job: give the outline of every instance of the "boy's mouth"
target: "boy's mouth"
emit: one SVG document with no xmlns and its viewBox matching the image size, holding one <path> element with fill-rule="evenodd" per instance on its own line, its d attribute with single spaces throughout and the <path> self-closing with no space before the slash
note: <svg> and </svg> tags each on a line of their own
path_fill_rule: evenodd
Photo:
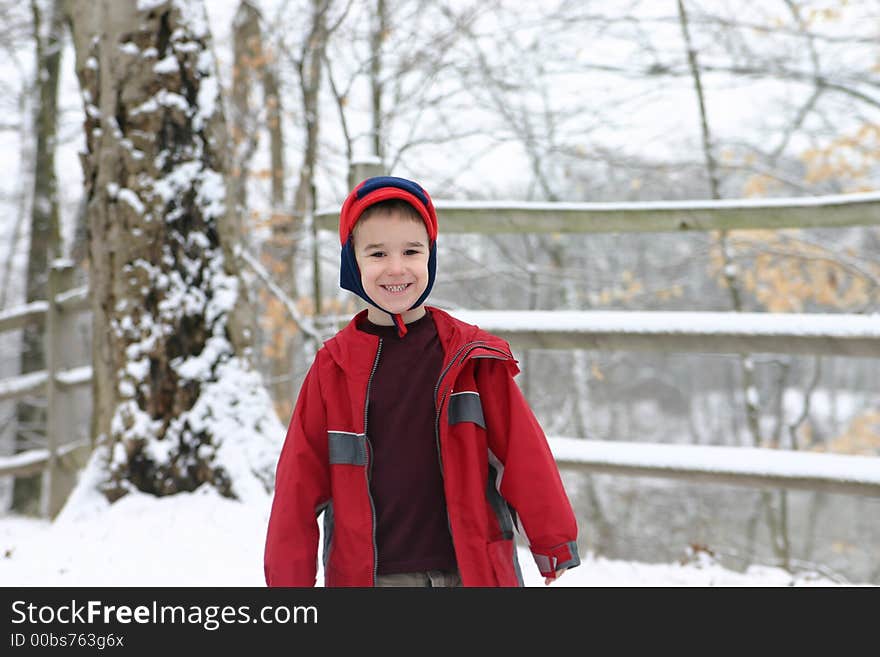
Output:
<svg viewBox="0 0 880 657">
<path fill-rule="evenodd" d="M 393 294 L 403 293 L 412 283 L 403 283 L 405 284 L 389 285 L 380 285 L 383 289 Z"/>
</svg>

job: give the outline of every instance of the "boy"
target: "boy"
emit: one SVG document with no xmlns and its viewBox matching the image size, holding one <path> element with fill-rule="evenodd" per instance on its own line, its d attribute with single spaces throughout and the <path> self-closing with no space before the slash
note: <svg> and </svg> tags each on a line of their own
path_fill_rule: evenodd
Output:
<svg viewBox="0 0 880 657">
<path fill-rule="evenodd" d="M 437 218 L 430 196 L 417 183 L 401 178 L 383 176 L 366 179 L 352 191 L 341 208 L 339 233 L 342 246 L 341 285 L 371 304 L 318 351 L 302 386 L 277 467 L 275 490 L 263 559 L 268 586 L 314 586 L 317 572 L 318 515 L 324 513 L 324 570 L 325 586 L 523 586 L 512 531 L 517 523 L 547 584 L 578 563 L 576 521 L 542 430 L 513 379 L 518 369 L 507 342 L 424 304 L 436 278 Z"/>
</svg>

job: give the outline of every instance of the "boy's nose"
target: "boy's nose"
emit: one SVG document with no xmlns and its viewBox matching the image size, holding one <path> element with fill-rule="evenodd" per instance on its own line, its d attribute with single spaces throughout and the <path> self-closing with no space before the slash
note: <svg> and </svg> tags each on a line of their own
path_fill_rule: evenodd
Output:
<svg viewBox="0 0 880 657">
<path fill-rule="evenodd" d="M 392 255 L 386 259 L 386 267 L 389 272 L 402 272 L 404 269 L 404 262 L 401 257 Z"/>
</svg>

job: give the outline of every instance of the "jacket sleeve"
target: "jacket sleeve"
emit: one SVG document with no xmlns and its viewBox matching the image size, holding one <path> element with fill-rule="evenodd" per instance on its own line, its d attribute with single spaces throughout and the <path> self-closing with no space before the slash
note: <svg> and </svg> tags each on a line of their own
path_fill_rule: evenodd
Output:
<svg viewBox="0 0 880 657">
<path fill-rule="evenodd" d="M 486 427 L 489 448 L 502 465 L 499 492 L 516 511 L 520 531 L 528 543 L 540 573 L 545 577 L 555 578 L 559 570 L 572 568 L 580 564 L 577 545 L 577 522 L 561 480 L 557 466 L 542 429 L 514 379 L 515 368 L 503 361 L 488 359 L 476 366 L 476 375 Z"/>
<path fill-rule="evenodd" d="M 313 587 L 316 581 L 319 531 L 317 517 L 330 497 L 330 487 L 325 407 L 320 388 L 316 358 L 302 385 L 276 468 L 274 495 L 268 525 L 264 556 L 265 579 L 268 586 Z"/>
</svg>

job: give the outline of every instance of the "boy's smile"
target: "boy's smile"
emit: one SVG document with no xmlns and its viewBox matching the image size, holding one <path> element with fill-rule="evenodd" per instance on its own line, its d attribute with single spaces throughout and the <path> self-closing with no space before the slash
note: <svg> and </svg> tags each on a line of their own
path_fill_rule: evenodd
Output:
<svg viewBox="0 0 880 657">
<path fill-rule="evenodd" d="M 354 233 L 355 253 L 364 289 L 370 298 L 383 309 L 389 312 L 402 315 L 405 324 L 424 316 L 425 311 L 423 306 L 410 310 L 411 306 L 423 295 L 428 283 L 429 237 L 424 223 L 405 216 L 398 212 L 392 212 L 373 215 L 356 225 Z M 389 325 L 393 323 L 391 317 L 371 305 L 368 309 L 368 320 L 375 324 Z"/>
</svg>

